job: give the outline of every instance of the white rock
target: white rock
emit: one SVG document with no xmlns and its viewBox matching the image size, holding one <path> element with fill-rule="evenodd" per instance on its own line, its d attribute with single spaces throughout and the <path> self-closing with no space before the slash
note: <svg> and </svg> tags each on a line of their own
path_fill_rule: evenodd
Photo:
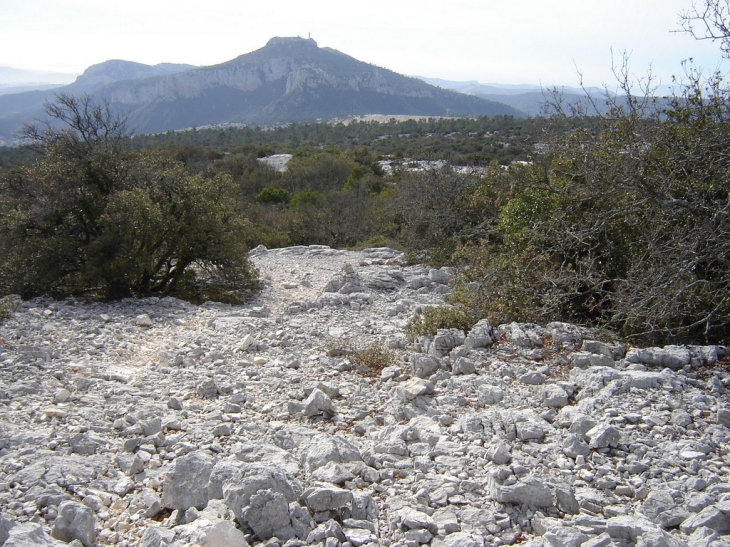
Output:
<svg viewBox="0 0 730 547">
<path fill-rule="evenodd" d="M 148 314 L 141 314 L 136 317 L 135 323 L 137 327 L 150 327 L 154 324 L 151 318 Z"/>
</svg>

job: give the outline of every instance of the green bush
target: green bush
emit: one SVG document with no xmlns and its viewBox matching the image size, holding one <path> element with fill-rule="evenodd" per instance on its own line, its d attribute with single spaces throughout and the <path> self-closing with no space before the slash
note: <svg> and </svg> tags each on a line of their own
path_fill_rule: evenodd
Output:
<svg viewBox="0 0 730 547">
<path fill-rule="evenodd" d="M 383 369 L 394 364 L 397 356 L 395 351 L 387 348 L 381 341 L 375 341 L 366 345 L 360 345 L 350 339 L 329 339 L 325 345 L 327 353 L 330 357 L 348 357 L 351 363 L 357 367 L 359 372 L 365 376 L 372 377 L 378 377 Z"/>
<path fill-rule="evenodd" d="M 431 306 L 424 308 L 422 314 L 413 317 L 409 321 L 406 327 L 406 333 L 410 341 L 414 341 L 417 337 L 425 335 L 433 337 L 436 334 L 438 329 L 458 329 L 468 333 L 471 329 L 481 318 L 477 310 L 469 306 L 462 303 L 458 303 L 453 305 L 447 305 L 435 307 Z"/>
<path fill-rule="evenodd" d="M 18 293 L 25 297 L 48 293 L 55 295 L 82 294 L 113 298 L 132 295 L 167 295 L 183 289 L 186 296 L 194 285 L 197 299 L 227 291 L 244 291 L 256 288 L 256 273 L 246 258 L 246 248 L 240 235 L 247 222 L 238 208 L 237 187 L 229 176 L 190 175 L 183 164 L 160 152 L 129 153 L 125 148 L 123 124 L 102 107 L 93 104 L 88 97 L 80 99 L 61 94 L 56 104 L 47 106 L 48 114 L 67 125 L 64 130 L 30 128 L 29 133 L 45 154 L 31 167 L 6 173 L 0 181 L 0 245 L 6 258 L 0 266 L 0 290 L 3 294 Z"/>
<path fill-rule="evenodd" d="M 288 193 L 285 189 L 278 187 L 266 187 L 256 195 L 256 201 L 260 203 L 275 204 L 288 203 L 290 198 Z"/>
<path fill-rule="evenodd" d="M 485 213 L 480 240 L 462 244 L 455 255 L 465 267 L 464 280 L 480 283 L 482 313 L 489 319 L 535 321 L 559 319 L 609 327 L 625 336 L 653 343 L 678 342 L 726 343 L 730 338 L 730 160 L 730 90 L 719 76 L 705 82 L 694 76 L 682 94 L 670 100 L 666 108 L 638 101 L 628 95 L 611 109 L 594 130 L 585 130 L 581 119 L 556 117 L 556 125 L 575 124 L 573 129 L 551 139 L 545 153 L 536 157 L 531 165 L 489 174 L 473 195 L 476 202 L 490 197 L 497 207 Z"/>
<path fill-rule="evenodd" d="M 7 296 L 0 298 L 0 326 L 8 319 L 12 312 L 14 307 L 12 297 L 10 296 Z"/>
<path fill-rule="evenodd" d="M 355 351 L 350 358 L 351 362 L 357 366 L 362 368 L 363 375 L 370 377 L 379 377 L 382 370 L 387 367 L 393 365 L 395 361 L 395 355 L 393 351 L 387 348 L 380 342 L 375 342 L 363 348 Z"/>
</svg>

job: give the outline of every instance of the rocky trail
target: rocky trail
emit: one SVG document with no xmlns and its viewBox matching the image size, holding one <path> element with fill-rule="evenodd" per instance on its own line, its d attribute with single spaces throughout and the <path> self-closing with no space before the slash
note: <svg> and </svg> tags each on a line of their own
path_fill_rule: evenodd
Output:
<svg viewBox="0 0 730 547">
<path fill-rule="evenodd" d="M 730 375 L 726 348 L 714 346 L 635 348 L 599 340 L 596 332 L 564 323 L 490 325 L 483 320 L 468 334 L 451 330 L 409 344 L 404 333 L 408 320 L 426 306 L 441 304 L 449 291 L 450 271 L 403 265 L 399 253 L 385 248 L 353 252 L 315 246 L 251 252 L 265 285 L 254 301 L 240 307 L 209 303 L 197 306 L 171 298 L 98 303 L 42 299 L 20 302 L 0 329 L 8 347 L 0 357 L 0 544 L 7 547 L 69 545 L 78 546 L 358 546 L 362 545 L 475 547 L 519 544 L 537 547 L 730 547 Z M 370 349 L 391 352 L 391 366 L 370 370 L 354 352 Z"/>
</svg>

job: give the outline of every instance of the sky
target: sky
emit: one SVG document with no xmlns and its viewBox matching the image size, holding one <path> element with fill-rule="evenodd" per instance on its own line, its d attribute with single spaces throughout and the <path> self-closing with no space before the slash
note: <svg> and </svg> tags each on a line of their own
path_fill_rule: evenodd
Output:
<svg viewBox="0 0 730 547">
<path fill-rule="evenodd" d="M 691 57 L 704 71 L 727 70 L 728 61 L 722 62 L 718 45 L 679 32 L 679 13 L 691 7 L 692 0 L 372 0 L 353 2 L 338 0 L 89 0 L 0 0 L 0 66 L 67 73 L 81 73 L 88 66 L 114 58 L 150 64 L 163 62 L 214 65 L 263 47 L 272 36 L 311 36 L 322 47 L 330 47 L 366 62 L 407 75 L 486 83 L 553 85 L 615 85 L 612 67 L 620 65 L 624 53 L 629 55 L 629 71 L 636 80 L 643 80 L 650 70 L 656 83 L 670 84 L 673 76 L 683 75 L 682 61 Z"/>
</svg>

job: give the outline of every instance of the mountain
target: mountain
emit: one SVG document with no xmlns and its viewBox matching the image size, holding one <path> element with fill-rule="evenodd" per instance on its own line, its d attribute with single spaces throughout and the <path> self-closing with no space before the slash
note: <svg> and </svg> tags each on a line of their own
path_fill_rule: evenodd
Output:
<svg viewBox="0 0 730 547">
<path fill-rule="evenodd" d="M 298 38 L 273 38 L 263 48 L 218 65 L 196 69 L 166 77 L 130 83 L 122 82 L 104 89 L 100 95 L 128 115 L 130 126 L 143 133 L 213 124 L 234 123 L 266 125 L 369 114 L 398 114 L 444 116 L 487 115 L 505 114 L 521 116 L 520 112 L 505 105 L 436 88 L 414 78 L 409 78 L 389 70 L 364 63 L 333 49 L 319 48 L 314 40 Z"/>
<path fill-rule="evenodd" d="M 431 85 L 460 92 L 469 95 L 506 95 L 521 94 L 531 92 L 538 92 L 542 89 L 539 85 L 525 84 L 520 84 L 516 85 L 510 84 L 484 84 L 477 81 L 452 81 L 436 78 L 417 76 L 416 77 Z"/>
<path fill-rule="evenodd" d="M 410 78 L 386 69 L 364 63 L 331 48 L 320 48 L 314 40 L 298 38 L 273 38 L 263 48 L 218 65 L 183 70 L 175 64 L 169 74 L 150 75 L 144 65 L 122 61 L 110 61 L 90 68 L 72 84 L 53 92 L 93 93 L 94 97 L 108 102 L 115 111 L 127 116 L 129 126 L 139 134 L 223 123 L 258 124 L 266 125 L 369 114 L 440 116 L 504 115 L 525 116 L 522 112 L 504 104 L 435 87 L 415 78 Z M 30 105 L 39 106 L 54 95 L 52 91 L 42 95 L 17 94 L 13 102 L 0 95 L 0 134 L 6 134 L 24 115 L 27 122 Z"/>
<path fill-rule="evenodd" d="M 165 63 L 151 65 L 121 60 L 110 60 L 87 68 L 70 87 L 69 91 L 77 92 L 81 91 L 90 93 L 111 84 L 122 81 L 134 81 L 141 80 L 174 74 L 197 68 L 193 65 Z"/>
<path fill-rule="evenodd" d="M 0 86 L 0 145 L 3 141 L 12 142 L 13 136 L 27 123 L 42 117 L 44 104 L 48 101 L 53 101 L 55 94 L 64 93 L 75 95 L 92 94 L 111 84 L 121 81 L 131 81 L 168 75 L 196 68 L 192 65 L 164 63 L 152 66 L 123 60 L 110 60 L 87 68 L 82 75 L 78 76 L 73 83 L 67 85 L 35 86 L 29 91 L 10 93 L 3 93 Z M 21 78 L 28 78 L 31 73 L 0 67 L 0 80 L 6 82 L 17 81 Z"/>
</svg>

